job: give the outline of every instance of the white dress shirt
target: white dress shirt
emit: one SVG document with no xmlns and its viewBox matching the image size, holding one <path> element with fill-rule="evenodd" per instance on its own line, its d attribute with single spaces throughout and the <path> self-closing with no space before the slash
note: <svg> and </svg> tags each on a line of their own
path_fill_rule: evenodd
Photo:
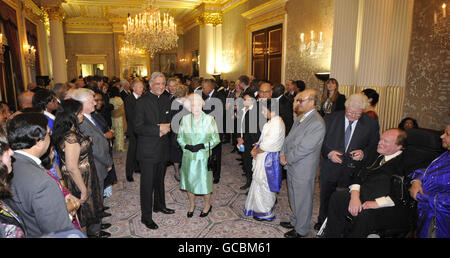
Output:
<svg viewBox="0 0 450 258">
<path fill-rule="evenodd" d="M 242 107 L 243 114 L 241 120 L 241 138 L 243 138 L 243 127 L 245 126 L 243 126 L 245 115 L 249 110 L 252 110 L 253 106 L 252 104 L 246 111 L 245 106 L 243 109 Z"/>
<path fill-rule="evenodd" d="M 135 99 L 139 99 L 140 96 L 133 92 L 133 96 L 134 94 Z"/>
<path fill-rule="evenodd" d="M 13 152 L 21 154 L 30 158 L 40 166 L 41 164 L 41 160 L 38 158 L 24 151 L 18 150 L 16 150 Z"/>
<path fill-rule="evenodd" d="M 85 119 L 86 117 L 91 123 L 92 121 L 92 124 L 96 125 L 96 124 L 91 116 L 91 114 L 84 114 Z"/>
</svg>

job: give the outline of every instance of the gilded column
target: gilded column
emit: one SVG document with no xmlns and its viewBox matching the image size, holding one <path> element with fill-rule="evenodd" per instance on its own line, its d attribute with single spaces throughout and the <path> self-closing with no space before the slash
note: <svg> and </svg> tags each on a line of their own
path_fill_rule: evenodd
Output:
<svg viewBox="0 0 450 258">
<path fill-rule="evenodd" d="M 199 74 L 200 77 L 209 78 L 214 72 L 215 63 L 214 36 L 214 29 L 212 24 L 205 24 L 200 26 L 200 30 L 199 53 L 200 57 Z"/>
<path fill-rule="evenodd" d="M 222 47 L 222 24 L 219 24 L 215 26 L 215 32 L 214 30 L 215 35 L 214 39 L 215 61 L 215 69 L 214 67 L 215 73 L 222 73 L 223 71 L 223 66 Z"/>
<path fill-rule="evenodd" d="M 62 10 L 59 5 L 55 6 L 50 6 L 44 7 L 49 16 L 50 30 L 50 47 L 52 59 L 53 77 L 53 83 L 63 83 L 67 82 L 67 68 L 65 52 L 64 34 L 62 22 L 64 18 L 64 14 Z"/>
<path fill-rule="evenodd" d="M 199 55 L 200 53 L 199 76 L 202 77 L 207 78 L 216 73 L 220 72 L 221 67 L 222 39 L 222 14 L 220 10 L 220 5 L 208 4 L 202 4 L 197 9 L 200 13 L 196 20 L 200 28 Z"/>
</svg>

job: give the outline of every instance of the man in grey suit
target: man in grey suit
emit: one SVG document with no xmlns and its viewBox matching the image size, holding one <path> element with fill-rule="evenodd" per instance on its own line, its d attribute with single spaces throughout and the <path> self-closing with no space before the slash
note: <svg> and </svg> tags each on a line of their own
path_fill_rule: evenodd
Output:
<svg viewBox="0 0 450 258">
<path fill-rule="evenodd" d="M 325 124 L 322 118 L 315 108 L 318 103 L 318 94 L 316 90 L 308 89 L 297 94 L 294 100 L 294 111 L 298 116 L 295 120 L 291 130 L 286 138 L 280 153 L 280 163 L 287 168 L 287 179 L 289 200 L 292 211 L 290 218 L 290 222 L 281 222 L 280 225 L 291 230 L 283 235 L 288 238 L 298 238 L 307 236 L 310 230 L 310 222 L 312 214 L 314 187 L 314 182 L 318 172 L 321 146 L 325 135 Z"/>
<path fill-rule="evenodd" d="M 98 176 L 101 189 L 101 192 L 103 192 L 103 184 L 109 170 L 111 170 L 113 162 L 112 158 L 109 152 L 109 142 L 103 133 L 96 125 L 96 121 L 92 118 L 91 113 L 95 111 L 95 107 L 96 103 L 94 97 L 95 94 L 92 90 L 84 88 L 77 89 L 73 92 L 72 99 L 80 101 L 83 105 L 83 109 L 82 111 L 86 119 L 80 124 L 80 129 L 83 134 L 92 137 L 93 143 L 92 147 L 93 151 L 94 161 Z"/>
<path fill-rule="evenodd" d="M 28 237 L 39 237 L 54 232 L 59 232 L 74 229 L 68 214 L 64 197 L 56 182 L 48 175 L 39 158 L 46 153 L 50 143 L 50 130 L 47 124 L 47 119 L 42 113 L 24 113 L 16 116 L 8 122 L 7 129 L 8 140 L 12 149 L 16 152 L 14 154 L 13 171 L 14 175 L 11 182 L 11 187 L 12 197 L 7 202 L 15 212 L 16 211 L 23 220 Z"/>
<path fill-rule="evenodd" d="M 108 140 L 100 129 L 96 124 L 96 122 L 90 114 L 95 111 L 95 107 L 96 103 L 94 97 L 95 94 L 91 89 L 81 88 L 75 90 L 72 95 L 72 99 L 78 100 L 82 103 L 83 107 L 82 111 L 85 118 L 80 125 L 80 130 L 84 135 L 92 137 L 92 149 L 97 175 L 99 180 L 100 190 L 103 197 L 104 185 L 104 181 L 107 176 L 109 171 L 112 169 L 113 161 L 112 157 L 109 151 L 109 142 Z M 88 235 L 97 235 L 100 237 L 104 237 L 111 234 L 100 230 L 100 224 L 94 224 L 91 229 L 88 229 Z M 104 212 L 104 217 L 111 215 L 108 213 Z"/>
</svg>

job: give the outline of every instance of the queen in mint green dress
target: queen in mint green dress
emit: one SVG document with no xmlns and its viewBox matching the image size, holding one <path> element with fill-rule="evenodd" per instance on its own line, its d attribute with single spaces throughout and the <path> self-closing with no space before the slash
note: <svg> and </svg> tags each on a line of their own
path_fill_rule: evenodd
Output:
<svg viewBox="0 0 450 258">
<path fill-rule="evenodd" d="M 213 181 L 212 171 L 208 171 L 207 165 L 209 154 L 209 148 L 211 151 L 215 146 L 219 144 L 220 140 L 216 123 L 213 117 L 202 112 L 201 117 L 196 121 L 193 114 L 185 115 L 181 121 L 179 130 L 177 140 L 183 152 L 180 184 L 180 188 L 194 194 L 206 195 L 212 193 Z M 187 145 L 193 145 L 202 144 L 206 147 L 196 152 L 192 152 L 184 147 Z"/>
</svg>

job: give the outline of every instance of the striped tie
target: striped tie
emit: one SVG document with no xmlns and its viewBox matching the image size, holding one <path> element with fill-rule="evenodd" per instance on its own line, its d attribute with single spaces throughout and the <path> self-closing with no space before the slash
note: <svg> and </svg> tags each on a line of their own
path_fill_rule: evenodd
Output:
<svg viewBox="0 0 450 258">
<path fill-rule="evenodd" d="M 350 138 L 352 129 L 352 125 L 354 121 L 349 121 L 349 123 L 345 131 L 345 149 L 346 151 L 350 140 Z"/>
</svg>

